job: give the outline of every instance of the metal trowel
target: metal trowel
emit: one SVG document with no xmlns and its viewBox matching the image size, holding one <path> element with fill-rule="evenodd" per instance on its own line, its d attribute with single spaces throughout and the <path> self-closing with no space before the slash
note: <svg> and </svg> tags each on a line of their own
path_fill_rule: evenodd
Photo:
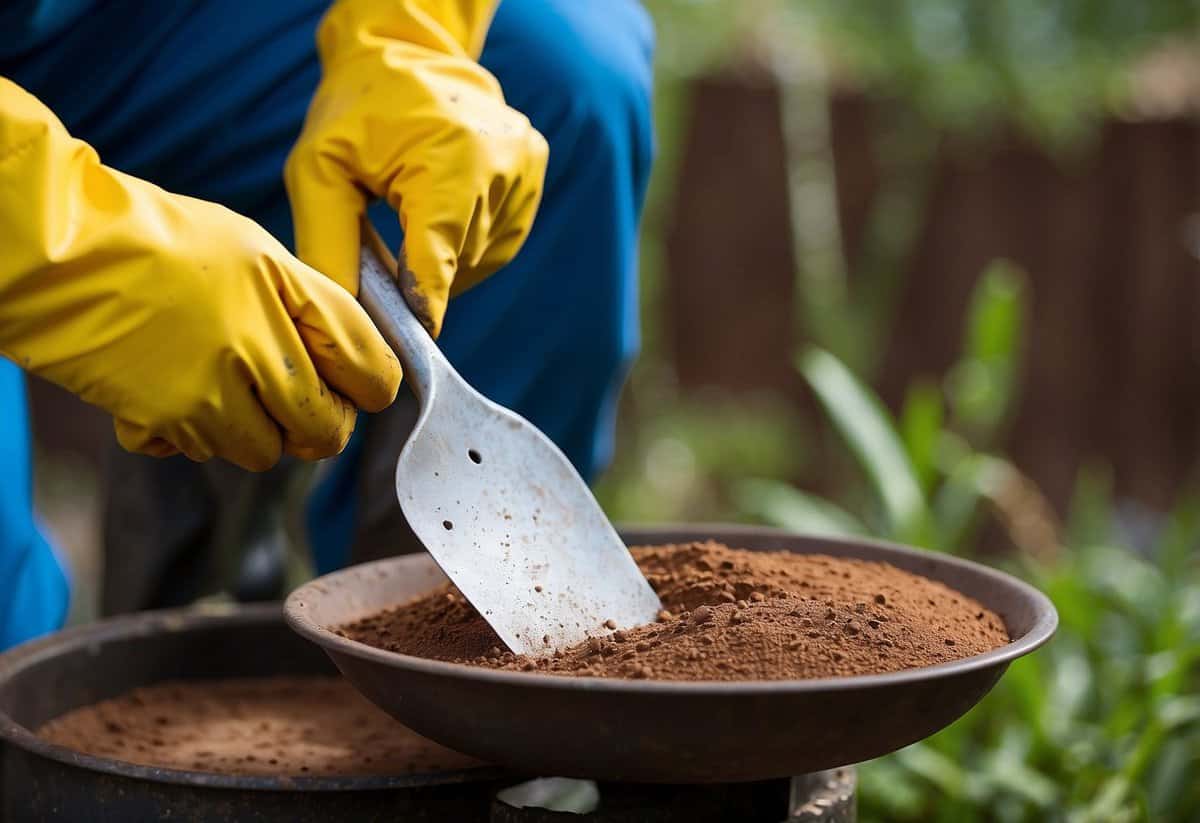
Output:
<svg viewBox="0 0 1200 823">
<path fill-rule="evenodd" d="M 404 377 L 419 401 L 420 415 L 398 459 L 395 478 L 398 503 L 413 530 L 435 561 L 514 653 L 545 655 L 617 628 L 627 628 L 654 621 L 661 604 L 580 475 L 553 442 L 526 419 L 482 396 L 456 372 L 407 304 L 398 285 L 395 260 L 372 229 L 366 227 L 361 259 L 360 302 L 403 363 Z"/>
</svg>

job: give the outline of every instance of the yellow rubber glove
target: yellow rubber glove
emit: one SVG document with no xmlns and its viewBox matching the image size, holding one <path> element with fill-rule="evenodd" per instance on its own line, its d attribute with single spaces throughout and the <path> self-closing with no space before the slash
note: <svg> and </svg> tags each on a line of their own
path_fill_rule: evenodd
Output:
<svg viewBox="0 0 1200 823">
<path fill-rule="evenodd" d="M 49 110 L 16 85 L 0 80 L 0 353 L 113 414 L 119 442 L 127 449 L 164 457 L 178 451 L 197 461 L 220 457 L 252 470 L 266 470 L 286 452 L 307 458 L 327 457 L 342 450 L 354 426 L 355 405 L 374 412 L 394 399 L 401 377 L 399 363 L 362 309 L 347 292 L 295 258 L 258 225 L 216 204 L 173 194 L 104 166 L 88 144 L 72 138 Z"/>
<path fill-rule="evenodd" d="M 435 336 L 439 334 L 448 299 L 481 280 L 514 257 L 529 233 L 541 195 L 548 154 L 547 143 L 523 115 L 507 106 L 497 80 L 474 61 L 489 23 L 493 3 L 474 0 L 339 0 L 322 21 L 317 38 L 324 72 L 301 135 L 288 159 L 285 175 L 295 223 L 297 255 L 353 292 L 357 291 L 360 221 L 370 196 L 383 197 L 399 214 L 405 233 L 402 282 L 409 304 Z"/>
</svg>

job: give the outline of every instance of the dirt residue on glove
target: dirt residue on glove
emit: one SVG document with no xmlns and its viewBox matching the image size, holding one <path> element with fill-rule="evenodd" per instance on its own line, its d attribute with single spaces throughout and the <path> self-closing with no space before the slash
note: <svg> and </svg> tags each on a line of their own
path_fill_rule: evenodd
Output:
<svg viewBox="0 0 1200 823">
<path fill-rule="evenodd" d="M 982 653 L 1010 641 L 1002 620 L 978 602 L 944 585 L 882 563 L 784 552 L 750 552 L 710 542 L 631 549 L 635 558 L 664 604 L 658 623 L 608 633 L 549 657 L 518 656 L 506 651 L 495 633 L 454 587 L 447 585 L 410 603 L 381 612 L 339 629 L 341 635 L 373 646 L 410 655 L 504 669 L 579 676 L 693 680 L 801 679 L 881 673 L 932 665 Z"/>
</svg>

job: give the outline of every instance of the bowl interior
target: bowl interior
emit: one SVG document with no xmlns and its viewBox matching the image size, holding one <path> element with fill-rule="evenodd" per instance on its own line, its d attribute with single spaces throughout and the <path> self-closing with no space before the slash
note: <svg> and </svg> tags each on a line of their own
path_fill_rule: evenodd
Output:
<svg viewBox="0 0 1200 823">
<path fill-rule="evenodd" d="M 782 550 L 888 562 L 897 567 L 943 583 L 975 599 L 998 614 L 1004 622 L 1013 643 L 1029 639 L 1032 633 L 1048 637 L 1057 621 L 1050 601 L 1034 588 L 1006 574 L 978 564 L 942 554 L 879 542 L 807 536 L 771 529 L 740 526 L 714 525 L 710 526 L 673 526 L 621 529 L 621 535 L 628 545 L 649 545 L 707 540 L 723 541 L 732 547 L 754 550 Z M 410 600 L 447 581 L 445 575 L 429 555 L 419 554 L 376 561 L 333 572 L 296 590 L 285 605 L 291 619 L 315 632 L 332 634 L 331 629 Z"/>
<path fill-rule="evenodd" d="M 136 688 L 171 680 L 197 681 L 237 677 L 335 675 L 339 672 L 322 650 L 288 629 L 279 603 L 257 606 L 220 606 L 135 614 L 63 631 L 0 654 L 0 744 L 22 750 L 22 757 L 47 758 L 60 763 L 126 777 L 171 783 L 242 789 L 266 790 L 385 788 L 437 780 L 429 775 L 296 777 L 242 776 L 152 767 L 75 751 L 44 741 L 34 733 L 45 722 L 71 710 L 123 694 Z M 445 773 L 446 782 L 460 782 L 468 773 L 488 771 L 477 769 Z"/>
</svg>

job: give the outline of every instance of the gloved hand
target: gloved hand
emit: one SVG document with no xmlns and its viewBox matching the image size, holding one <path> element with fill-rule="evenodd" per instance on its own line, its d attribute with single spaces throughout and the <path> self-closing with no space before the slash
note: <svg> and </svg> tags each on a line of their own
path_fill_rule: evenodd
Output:
<svg viewBox="0 0 1200 823">
<path fill-rule="evenodd" d="M 266 470 L 286 452 L 310 459 L 341 451 L 354 427 L 355 405 L 374 412 L 388 406 L 397 392 L 401 374 L 397 360 L 353 296 L 295 258 L 258 225 L 216 204 L 168 193 L 151 184 L 103 166 L 89 145 L 71 138 L 51 112 L 17 86 L 0 78 L 0 303 L 0 353 L 112 413 L 119 442 L 128 450 L 163 456 L 180 451 L 196 461 L 219 456 L 251 470 Z"/>
<path fill-rule="evenodd" d="M 338 0 L 323 20 L 317 36 L 324 73 L 302 132 L 288 160 L 285 175 L 295 223 L 297 253 L 302 259 L 355 293 L 357 289 L 360 221 L 370 195 L 384 197 L 399 214 L 405 235 L 401 269 L 411 270 L 401 278 L 407 301 L 434 336 L 439 333 L 448 298 L 478 282 L 514 257 L 529 233 L 541 194 L 548 154 L 547 143 L 523 115 L 506 105 L 497 80 L 476 62 L 494 3 L 487 0 Z"/>
</svg>

